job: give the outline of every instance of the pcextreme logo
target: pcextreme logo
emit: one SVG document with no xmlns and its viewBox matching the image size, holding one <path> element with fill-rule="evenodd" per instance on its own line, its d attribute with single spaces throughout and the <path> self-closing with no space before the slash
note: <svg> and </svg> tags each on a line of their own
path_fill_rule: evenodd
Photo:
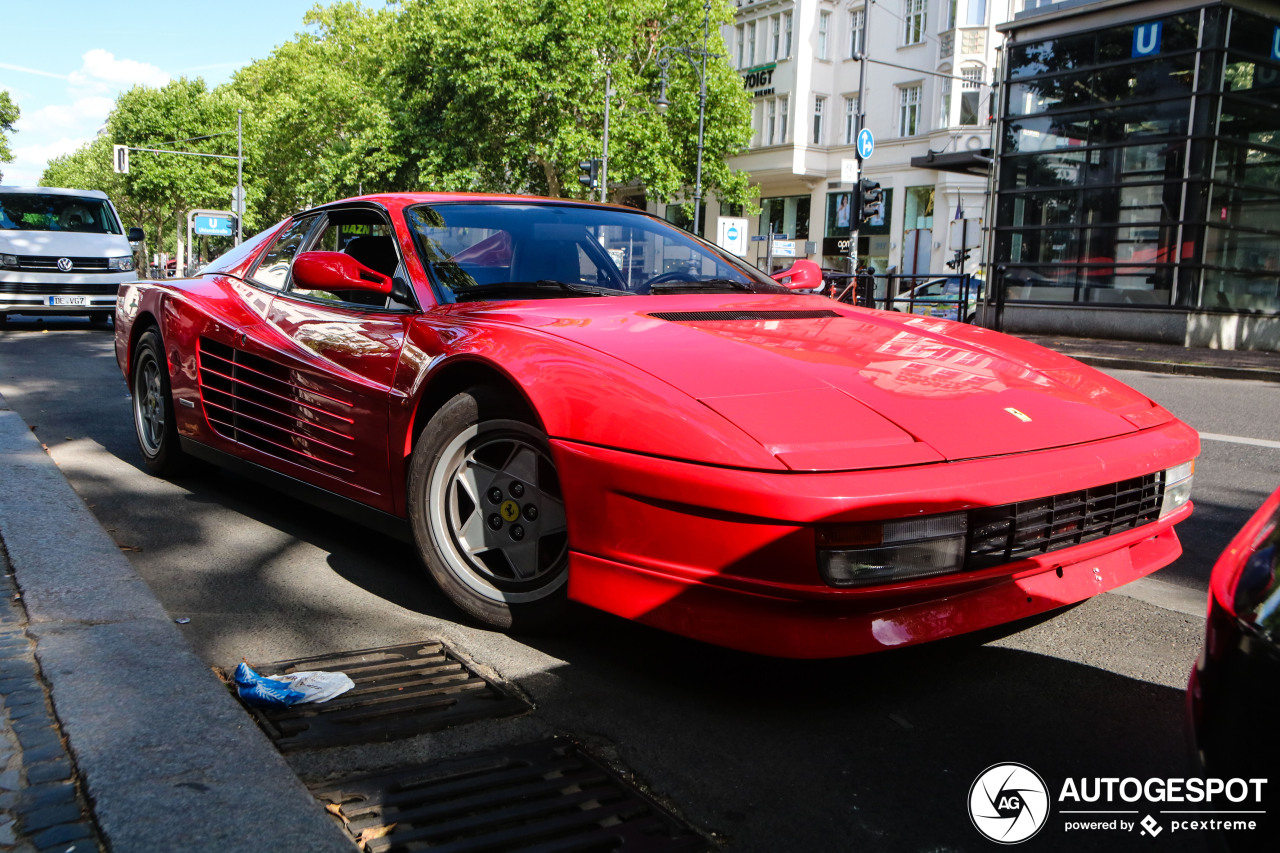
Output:
<svg viewBox="0 0 1280 853">
<path fill-rule="evenodd" d="M 1262 778 L 1201 778 L 1067 777 L 1056 798 L 1057 811 L 1062 820 L 1061 831 L 1072 833 L 1129 833 L 1155 839 L 1168 829 L 1170 836 L 1186 832 L 1247 833 L 1259 831 L 1266 814 L 1263 797 L 1269 780 Z M 969 792 L 968 811 L 975 828 L 986 838 L 1004 845 L 1018 844 L 1035 836 L 1047 824 L 1054 801 L 1042 777 L 1026 765 L 1006 761 L 987 768 L 976 778 Z"/>
<path fill-rule="evenodd" d="M 1042 828 L 1049 816 L 1050 799 L 1044 780 L 1033 770 L 1019 763 L 1001 763 L 990 766 L 977 777 L 970 789 L 968 805 L 970 817 L 977 830 L 991 840 L 1003 844 L 1015 844 L 1031 838 Z"/>
</svg>

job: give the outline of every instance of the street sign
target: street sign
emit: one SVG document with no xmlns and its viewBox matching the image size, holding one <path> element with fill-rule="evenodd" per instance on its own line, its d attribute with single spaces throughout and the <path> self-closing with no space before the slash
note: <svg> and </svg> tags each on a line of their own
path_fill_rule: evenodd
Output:
<svg viewBox="0 0 1280 853">
<path fill-rule="evenodd" d="M 841 158 L 841 183 L 856 183 L 859 178 L 859 161 L 854 158 Z"/>
<path fill-rule="evenodd" d="M 778 240 L 774 242 L 772 252 L 773 257 L 796 257 L 796 242 L 789 240 Z"/>
<path fill-rule="evenodd" d="M 756 235 L 750 237 L 750 242 L 764 242 L 769 239 L 769 235 Z"/>
<path fill-rule="evenodd" d="M 194 219 L 194 233 L 198 235 L 221 236 L 231 236 L 234 232 L 234 221 L 233 217 L 223 216 L 197 215 Z"/>
<path fill-rule="evenodd" d="M 718 218 L 717 243 L 720 247 L 733 254 L 740 257 L 746 257 L 748 248 L 748 220 L 744 218 L 722 216 Z"/>
<path fill-rule="evenodd" d="M 244 211 L 244 191 L 243 187 L 233 187 L 231 193 L 231 206 L 234 212 L 243 215 Z"/>
<path fill-rule="evenodd" d="M 857 139 L 857 149 L 858 159 L 862 160 L 869 159 L 874 150 L 874 138 L 872 133 L 869 128 L 863 128 L 859 133 Z"/>
<path fill-rule="evenodd" d="M 129 173 L 129 149 L 126 145 L 113 145 L 113 172 L 118 173 L 125 174 Z"/>
</svg>

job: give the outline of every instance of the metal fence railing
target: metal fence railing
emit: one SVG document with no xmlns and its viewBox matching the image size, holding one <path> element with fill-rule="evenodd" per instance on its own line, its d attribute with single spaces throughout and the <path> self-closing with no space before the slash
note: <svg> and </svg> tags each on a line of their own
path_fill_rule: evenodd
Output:
<svg viewBox="0 0 1280 853">
<path fill-rule="evenodd" d="M 955 320 L 971 324 L 976 318 L 983 295 L 983 281 L 969 274 L 926 275 L 829 273 L 824 277 L 828 283 L 827 292 L 839 301 L 862 306 Z"/>
</svg>

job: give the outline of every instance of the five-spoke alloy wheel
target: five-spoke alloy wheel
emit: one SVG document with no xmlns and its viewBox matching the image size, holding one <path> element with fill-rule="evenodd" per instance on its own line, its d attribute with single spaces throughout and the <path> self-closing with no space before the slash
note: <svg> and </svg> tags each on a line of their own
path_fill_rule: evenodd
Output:
<svg viewBox="0 0 1280 853">
<path fill-rule="evenodd" d="M 546 434 L 520 416 L 516 407 L 492 390 L 479 386 L 453 397 L 429 420 L 416 445 L 410 467 L 408 511 L 419 553 L 438 585 L 457 605 L 484 624 L 503 629 L 543 629 L 561 619 L 566 606 L 568 544 L 566 513 Z"/>
</svg>

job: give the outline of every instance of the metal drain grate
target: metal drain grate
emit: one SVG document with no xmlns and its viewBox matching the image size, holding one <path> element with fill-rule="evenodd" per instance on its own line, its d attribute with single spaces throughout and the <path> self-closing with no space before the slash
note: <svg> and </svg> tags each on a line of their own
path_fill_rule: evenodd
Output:
<svg viewBox="0 0 1280 853">
<path fill-rule="evenodd" d="M 342 671 L 356 683 L 352 690 L 326 703 L 278 709 L 248 708 L 281 751 L 394 740 L 479 719 L 518 715 L 531 709 L 524 701 L 474 672 L 440 641 L 423 642 L 292 660 L 252 668 L 265 675 L 314 670 Z"/>
<path fill-rule="evenodd" d="M 432 764 L 311 786 L 312 794 L 340 818 L 346 831 L 369 853 L 430 850 L 434 853 L 501 850 L 542 851 L 678 853 L 708 849 L 704 839 L 625 780 L 567 741 L 555 739 Z"/>
</svg>

